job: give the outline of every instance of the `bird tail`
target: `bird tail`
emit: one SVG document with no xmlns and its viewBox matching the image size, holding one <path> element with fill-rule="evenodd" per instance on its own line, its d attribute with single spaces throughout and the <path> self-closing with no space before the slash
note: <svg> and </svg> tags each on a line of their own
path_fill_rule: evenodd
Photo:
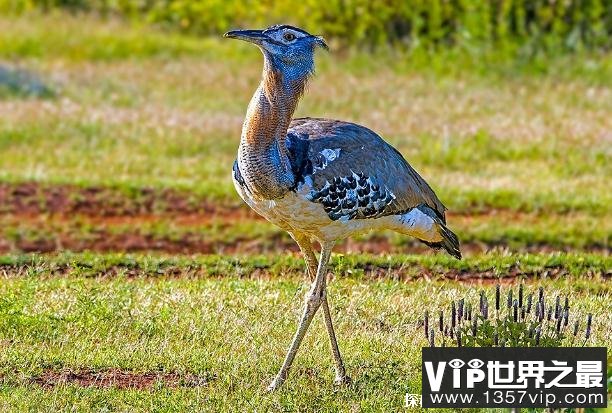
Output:
<svg viewBox="0 0 612 413">
<path fill-rule="evenodd" d="M 433 242 L 422 240 L 421 241 L 430 247 L 436 249 L 443 249 L 452 256 L 458 259 L 462 259 L 460 248 L 460 243 L 458 237 L 446 226 L 444 221 L 429 207 L 421 206 L 420 210 L 428 215 L 433 219 L 435 227 L 442 240 Z"/>
<path fill-rule="evenodd" d="M 460 260 L 462 257 L 460 249 L 460 243 L 458 237 L 448 228 L 441 222 L 437 222 L 436 225 L 439 233 L 443 240 L 436 242 L 431 242 L 419 240 L 428 246 L 434 249 L 444 249 L 448 253 L 455 258 Z"/>
<path fill-rule="evenodd" d="M 440 243 L 440 246 L 446 250 L 450 255 L 460 260 L 462 257 L 460 249 L 460 243 L 458 237 L 448 228 L 443 224 L 439 223 L 438 226 L 439 232 L 443 239 Z"/>
</svg>

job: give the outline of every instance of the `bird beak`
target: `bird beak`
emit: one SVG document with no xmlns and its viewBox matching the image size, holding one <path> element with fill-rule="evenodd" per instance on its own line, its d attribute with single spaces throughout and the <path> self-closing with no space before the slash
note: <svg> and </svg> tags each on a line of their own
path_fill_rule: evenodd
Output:
<svg viewBox="0 0 612 413">
<path fill-rule="evenodd" d="M 264 35 L 262 30 L 233 30 L 224 34 L 224 37 L 233 39 L 237 39 L 253 43 L 258 45 L 261 44 L 264 39 L 266 39 L 266 35 Z"/>
</svg>

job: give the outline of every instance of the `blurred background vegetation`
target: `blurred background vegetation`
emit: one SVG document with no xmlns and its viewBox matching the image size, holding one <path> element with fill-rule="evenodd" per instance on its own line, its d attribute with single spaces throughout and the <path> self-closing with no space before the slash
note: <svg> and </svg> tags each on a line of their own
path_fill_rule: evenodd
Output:
<svg viewBox="0 0 612 413">
<path fill-rule="evenodd" d="M 592 345 L 610 346 L 612 269 L 612 0 L 408 0 L 195 1 L 105 0 L 0 0 L 0 411 L 120 411 L 266 411 L 401 411 L 404 391 L 420 393 L 420 347 L 426 344 L 421 307 L 435 314 L 461 299 L 477 303 L 480 287 L 493 297 L 493 279 L 506 283 L 526 282 L 526 291 L 544 287 L 548 297 L 571 295 L 571 314 L 594 314 Z M 410 238 L 388 233 L 371 233 L 336 246 L 330 289 L 335 325 L 355 387 L 334 389 L 323 322 L 317 319 L 286 390 L 275 397 L 263 393 L 277 367 L 301 311 L 304 267 L 290 236 L 254 214 L 237 196 L 230 177 L 246 109 L 261 76 L 262 56 L 251 44 L 222 39 L 222 33 L 236 27 L 262 27 L 287 22 L 327 37 L 332 52 L 316 52 L 317 72 L 295 115 L 344 119 L 370 127 L 399 149 L 449 207 L 448 223 L 462 240 L 463 261 L 431 252 Z M 205 385 L 192 387 L 153 385 L 139 389 L 83 387 L 78 382 L 54 383 L 52 377 L 79 377 L 118 372 L 129 378 L 163 372 L 204 378 Z"/>
<path fill-rule="evenodd" d="M 308 22 L 307 30 L 327 36 L 340 45 L 361 47 L 370 49 L 385 46 L 401 47 L 412 50 L 427 50 L 455 48 L 471 52 L 491 49 L 503 55 L 525 58 L 541 53 L 577 51 L 588 49 L 609 49 L 612 44 L 612 2 L 604 0 L 392 0 L 373 2 L 366 0 L 305 0 L 299 1 L 217 0 L 0 0 L 0 10 L 11 13 L 22 13 L 34 10 L 64 9 L 73 12 L 93 12 L 106 16 L 112 15 L 159 25 L 181 31 L 198 34 L 218 34 L 230 27 L 266 26 L 273 22 Z"/>
</svg>

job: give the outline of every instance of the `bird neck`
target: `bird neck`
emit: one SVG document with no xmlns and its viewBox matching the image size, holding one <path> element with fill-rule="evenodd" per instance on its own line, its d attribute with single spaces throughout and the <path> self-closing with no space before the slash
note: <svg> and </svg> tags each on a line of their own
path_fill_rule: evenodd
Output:
<svg viewBox="0 0 612 413">
<path fill-rule="evenodd" d="M 289 161 L 286 144 L 287 131 L 298 102 L 305 88 L 307 77 L 296 77 L 278 70 L 266 59 L 261 83 L 251 99 L 243 126 L 238 156 L 238 163 L 245 182 L 250 191 L 260 199 L 274 199 L 282 197 L 293 185 L 295 180 Z"/>
</svg>

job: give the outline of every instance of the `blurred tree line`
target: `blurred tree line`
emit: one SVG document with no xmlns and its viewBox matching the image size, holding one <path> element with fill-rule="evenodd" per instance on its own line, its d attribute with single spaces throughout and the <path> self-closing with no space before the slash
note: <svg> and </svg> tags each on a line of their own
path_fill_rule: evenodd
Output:
<svg viewBox="0 0 612 413">
<path fill-rule="evenodd" d="M 198 34 L 219 34 L 231 28 L 248 27 L 262 27 L 281 22 L 293 23 L 315 33 L 324 35 L 340 45 L 374 48 L 385 45 L 430 49 L 445 48 L 494 48 L 499 51 L 519 49 L 529 54 L 545 51 L 557 52 L 602 49 L 609 50 L 612 43 L 612 0 L 382 0 L 378 1 L 358 0 L 311 0 L 289 1 L 261 0 L 52 0 L 0 0 L 0 9 L 6 12 L 22 12 L 34 9 L 67 9 L 74 12 L 86 11 L 107 15 L 116 15 L 149 23 L 161 24 L 182 31 Z"/>
</svg>

